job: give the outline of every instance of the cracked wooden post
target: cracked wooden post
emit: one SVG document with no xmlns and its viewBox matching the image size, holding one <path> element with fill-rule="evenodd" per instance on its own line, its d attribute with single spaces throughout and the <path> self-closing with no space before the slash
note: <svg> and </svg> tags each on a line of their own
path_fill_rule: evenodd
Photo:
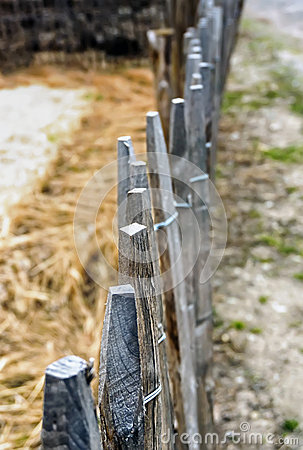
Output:
<svg viewBox="0 0 303 450">
<path fill-rule="evenodd" d="M 76 356 L 67 356 L 53 363 L 47 367 L 45 375 L 44 402 L 42 431 L 41 433 L 42 449 L 46 450 L 57 448 L 74 448 L 92 450 L 101 450 L 100 437 L 92 394 L 91 389 L 89 384 L 92 377 L 91 368 L 86 361 Z"/>
<path fill-rule="evenodd" d="M 170 128 L 170 133 L 169 154 L 170 154 L 182 159 L 174 159 L 170 167 L 172 178 L 174 193 L 180 206 L 176 208 L 179 214 L 178 218 L 182 232 L 182 251 L 183 267 L 188 269 L 185 279 L 190 323 L 191 337 L 191 345 L 193 352 L 193 361 L 195 361 L 195 354 L 194 350 L 195 346 L 195 310 L 194 271 L 189 269 L 194 267 L 195 258 L 197 255 L 195 243 L 193 238 L 194 228 L 195 227 L 194 218 L 191 206 L 192 200 L 192 192 L 189 182 L 184 183 L 185 180 L 189 180 L 191 175 L 189 166 L 184 162 L 189 160 L 188 149 L 186 143 L 184 99 L 179 98 L 172 100 Z"/>
<path fill-rule="evenodd" d="M 117 149 L 118 179 L 117 195 L 118 197 L 117 204 L 118 202 L 118 229 L 126 225 L 125 213 L 127 194 L 130 188 L 130 163 L 135 161 L 134 149 L 132 143 L 130 136 L 123 136 L 118 138 Z"/>
<path fill-rule="evenodd" d="M 194 268 L 194 285 L 196 308 L 196 326 L 195 330 L 196 352 L 196 373 L 198 385 L 199 411 L 199 418 L 204 434 L 212 429 L 213 420 L 212 415 L 212 380 L 211 376 L 212 356 L 212 316 L 211 285 L 209 281 L 201 285 L 200 276 L 207 260 L 210 245 L 209 226 L 209 220 L 207 208 L 209 205 L 209 179 L 207 173 L 207 155 L 205 143 L 205 128 L 204 105 L 203 89 L 201 85 L 191 86 L 189 102 L 185 106 L 185 119 L 189 161 L 193 163 L 198 169 L 198 176 L 192 175 L 190 181 L 193 192 L 193 209 L 199 225 L 200 233 L 194 237 L 196 245 L 200 247 L 197 262 Z M 199 173 L 199 169 L 204 174 Z"/>
<path fill-rule="evenodd" d="M 174 391 L 174 404 L 178 426 L 178 434 L 187 433 L 192 437 L 199 432 L 197 412 L 197 399 L 194 364 L 191 349 L 190 318 L 189 320 L 186 286 L 183 267 L 178 223 L 173 218 L 177 216 L 175 207 L 167 152 L 159 114 L 151 111 L 147 116 L 147 142 L 148 158 L 155 216 L 158 223 L 158 229 L 162 228 L 166 235 L 167 245 L 160 257 L 161 263 L 165 305 L 169 350 L 170 373 Z M 164 234 L 158 235 L 159 248 L 162 250 Z M 200 447 L 191 440 L 188 448 L 192 449 Z"/>
<path fill-rule="evenodd" d="M 131 285 L 121 285 L 115 287 L 111 287 L 108 295 L 102 337 L 100 357 L 99 402 L 101 436 L 103 448 L 108 450 L 136 448 L 144 448 L 144 412 L 141 368 L 139 346 L 135 292 Z"/>
<path fill-rule="evenodd" d="M 130 170 L 131 183 L 130 184 L 130 189 L 139 188 L 144 188 L 148 189 L 149 187 L 146 165 L 147 164 L 143 161 L 136 161 L 131 163 Z"/>
<path fill-rule="evenodd" d="M 119 230 L 119 284 L 130 284 L 134 287 L 136 297 L 138 332 L 142 377 L 142 386 L 145 405 L 144 424 L 144 448 L 161 449 L 162 445 L 161 441 L 162 433 L 161 420 L 162 422 L 161 411 L 165 408 L 170 408 L 169 404 L 162 404 L 162 400 L 167 401 L 166 397 L 160 395 L 162 389 L 161 382 L 161 377 L 159 367 L 159 353 L 158 342 L 159 336 L 157 306 L 157 294 L 156 289 L 152 281 L 154 274 L 154 266 L 152 260 L 152 253 L 150 247 L 147 227 L 141 224 L 134 223 L 124 227 Z"/>
<path fill-rule="evenodd" d="M 190 89 L 192 81 L 192 77 L 194 73 L 199 73 L 199 65 L 201 61 L 201 54 L 196 53 L 194 54 L 188 54 L 187 59 L 186 57 L 185 76 L 184 97 L 187 102 L 190 96 Z"/>
<path fill-rule="evenodd" d="M 135 188 L 128 193 L 127 208 L 127 218 L 129 223 L 137 222 L 147 227 L 147 233 L 150 248 L 154 274 L 151 280 L 157 294 L 157 310 L 159 337 L 158 335 L 159 349 L 159 360 L 162 389 L 161 396 L 167 397 L 162 400 L 162 404 L 170 405 L 170 407 L 162 408 L 162 435 L 166 436 L 172 433 L 174 418 L 168 375 L 168 370 L 166 346 L 165 335 L 166 337 L 166 322 L 164 318 L 161 288 L 159 257 L 156 237 L 155 234 L 150 194 L 149 190 L 145 188 Z"/>
</svg>

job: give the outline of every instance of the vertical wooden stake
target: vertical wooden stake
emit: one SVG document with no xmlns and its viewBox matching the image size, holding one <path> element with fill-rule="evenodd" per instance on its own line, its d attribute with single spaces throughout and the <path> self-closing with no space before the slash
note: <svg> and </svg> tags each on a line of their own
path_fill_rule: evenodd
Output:
<svg viewBox="0 0 303 450">
<path fill-rule="evenodd" d="M 110 450 L 134 448 L 144 448 L 144 412 L 140 358 L 135 293 L 131 285 L 123 285 L 115 287 L 111 287 L 108 295 L 103 329 L 100 358 L 99 404 L 101 433 L 103 448 Z"/>
<path fill-rule="evenodd" d="M 42 445 L 42 449 L 47 450 L 58 448 L 72 448 L 92 450 L 101 450 L 100 437 L 94 405 L 91 389 L 89 385 L 90 377 L 90 369 L 86 361 L 76 356 L 67 356 L 49 365 L 46 370 L 45 379 L 43 421 L 41 437 Z"/>
<path fill-rule="evenodd" d="M 169 226 L 162 226 L 166 235 L 167 247 L 161 256 L 161 263 L 167 326 L 170 354 L 170 369 L 174 390 L 174 402 L 178 424 L 179 435 L 187 431 L 192 436 L 199 431 L 197 418 L 196 399 L 196 390 L 194 364 L 192 358 L 190 325 L 187 296 L 181 252 L 181 245 L 177 220 L 169 221 Z M 155 213 L 155 217 L 158 222 L 164 224 L 166 220 L 176 216 L 172 186 L 165 142 L 162 130 L 159 114 L 151 111 L 147 116 L 147 146 L 150 175 Z M 191 440 L 189 448 L 200 448 Z M 158 240 L 160 249 L 163 246 L 159 235 Z"/>
<path fill-rule="evenodd" d="M 117 151 L 118 173 L 118 229 L 126 225 L 125 216 L 125 212 L 127 193 L 130 188 L 130 163 L 135 161 L 135 157 L 132 142 L 130 136 L 123 136 L 118 139 Z"/>
<path fill-rule="evenodd" d="M 167 405 L 161 405 L 161 399 L 160 395 L 161 388 L 159 368 L 159 363 L 157 309 L 157 294 L 155 288 L 151 282 L 154 274 L 152 258 L 146 226 L 136 223 L 135 223 L 119 229 L 119 284 L 131 284 L 135 289 L 137 313 L 138 333 L 141 363 L 143 395 L 145 399 L 154 392 L 158 392 L 157 396 L 145 404 L 144 427 L 144 445 L 146 448 L 161 449 L 161 409 L 169 406 Z"/>
</svg>

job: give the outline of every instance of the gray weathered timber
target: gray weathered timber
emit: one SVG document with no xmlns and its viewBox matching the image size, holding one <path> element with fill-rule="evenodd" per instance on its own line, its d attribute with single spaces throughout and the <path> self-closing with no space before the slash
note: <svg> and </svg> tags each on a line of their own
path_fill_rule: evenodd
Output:
<svg viewBox="0 0 303 450">
<path fill-rule="evenodd" d="M 90 369 L 86 361 L 76 356 L 67 356 L 53 363 L 47 367 L 45 375 L 44 402 L 43 421 L 41 437 L 42 445 L 42 449 L 57 449 L 67 450 L 71 449 L 76 450 L 101 450 L 100 437 L 92 394 L 89 383 L 90 377 Z"/>
<path fill-rule="evenodd" d="M 160 387 L 161 377 L 159 371 L 158 327 L 157 306 L 157 294 L 152 281 L 154 274 L 154 270 L 148 236 L 147 227 L 138 223 L 134 223 L 119 230 L 119 284 L 131 284 L 135 289 L 137 313 L 138 333 L 141 365 L 142 377 L 142 386 L 144 399 Z M 145 404 L 144 427 L 144 448 L 151 449 L 161 449 L 161 409 L 166 407 L 166 405 L 161 405 L 161 396 L 159 395 L 152 400 Z"/>
<path fill-rule="evenodd" d="M 146 163 L 143 161 L 136 161 L 131 163 L 130 168 L 130 178 L 131 180 L 130 185 L 130 189 L 139 188 L 144 188 L 148 189 L 149 185 L 148 184 L 148 178 L 147 174 Z"/>
<path fill-rule="evenodd" d="M 197 31 L 200 40 L 200 44 L 202 49 L 203 61 L 206 62 L 210 62 L 211 60 L 211 38 L 210 22 L 208 17 L 204 17 L 199 20 Z"/>
<path fill-rule="evenodd" d="M 206 62 L 202 62 L 199 66 L 200 70 L 200 73 L 202 77 L 202 82 L 204 89 L 205 110 L 206 130 L 211 126 L 210 125 L 212 118 L 213 100 L 212 89 L 213 85 L 212 80 L 214 73 L 214 68 L 215 66 L 211 63 Z M 206 139 L 207 141 L 212 137 L 207 135 L 210 134 L 206 131 Z"/>
<path fill-rule="evenodd" d="M 190 166 L 186 163 L 189 159 L 188 151 L 188 147 L 186 143 L 184 99 L 172 99 L 170 126 L 170 133 L 169 154 L 179 157 L 173 160 L 170 165 L 174 194 L 175 192 L 176 203 L 182 206 L 177 207 L 179 224 L 182 231 L 182 250 L 183 268 L 189 268 L 185 277 L 186 288 L 189 312 L 189 316 L 191 335 L 191 343 L 193 350 L 195 346 L 195 339 L 194 332 L 196 319 L 195 318 L 195 309 L 194 274 L 193 270 L 191 270 L 194 266 L 197 255 L 195 242 L 193 238 L 195 226 L 195 220 L 191 206 L 192 198 L 192 192 L 189 181 L 191 175 Z"/>
<path fill-rule="evenodd" d="M 205 122 L 205 113 L 204 108 L 205 106 L 203 85 L 193 85 L 195 86 L 190 86 L 188 99 L 185 104 L 185 116 L 186 136 L 189 156 L 189 160 L 204 172 L 207 170 L 206 151 Z"/>
<path fill-rule="evenodd" d="M 160 29 L 158 30 L 150 30 L 148 33 L 148 38 L 150 46 L 150 52 L 154 75 L 154 82 L 156 94 L 157 106 L 160 113 L 164 125 L 165 135 L 168 140 L 169 126 L 169 122 L 170 102 L 174 95 L 174 84 L 175 86 L 174 77 L 174 69 L 172 66 L 172 53 L 173 29 Z"/>
<path fill-rule="evenodd" d="M 217 147 L 217 140 L 219 120 L 220 116 L 221 96 L 223 87 L 222 83 L 221 70 L 221 58 L 222 36 L 222 7 L 214 7 L 214 57 L 215 69 L 213 94 L 214 102 L 212 124 L 211 140 L 210 163 L 210 177 L 213 182 L 215 178 L 216 157 Z"/>
<path fill-rule="evenodd" d="M 190 96 L 190 88 L 192 80 L 192 76 L 194 72 L 195 73 L 199 72 L 199 65 L 202 59 L 202 58 L 201 54 L 188 54 L 187 59 L 186 57 L 185 75 L 184 96 L 184 97 L 186 101 L 187 102 Z"/>
<path fill-rule="evenodd" d="M 130 223 L 137 222 L 147 227 L 147 233 L 150 248 L 154 274 L 151 280 L 157 296 L 157 305 L 158 328 L 159 332 L 158 337 L 158 341 L 162 339 L 165 334 L 166 324 L 164 319 L 161 289 L 161 282 L 158 250 L 153 221 L 150 193 L 146 188 L 136 188 L 128 192 L 127 209 L 127 218 Z M 173 425 L 174 421 L 171 395 L 169 385 L 167 361 L 166 341 L 159 343 L 159 360 L 161 380 L 162 390 L 161 394 L 162 404 L 166 406 L 162 408 L 162 434 L 165 436 L 173 434 Z M 172 442 L 167 445 L 163 444 L 163 448 L 172 448 Z"/>
<path fill-rule="evenodd" d="M 133 449 L 144 448 L 144 411 L 140 359 L 135 292 L 131 285 L 121 285 L 115 287 L 111 287 L 108 295 L 102 337 L 100 357 L 99 396 L 100 425 L 103 448 L 108 450 L 125 449 Z"/>
<path fill-rule="evenodd" d="M 163 229 L 166 235 L 167 247 L 161 255 L 161 262 L 167 329 L 169 344 L 169 352 L 170 372 L 174 390 L 174 403 L 178 425 L 178 431 L 179 435 L 186 432 L 192 436 L 199 431 L 197 415 L 195 371 L 191 350 L 191 338 L 187 296 L 181 252 L 181 244 L 179 234 L 178 223 L 174 221 L 168 226 Z M 147 146 L 151 185 L 155 210 L 156 221 L 163 222 L 176 213 L 169 166 L 165 142 L 162 130 L 159 114 L 151 111 L 147 116 Z M 159 247 L 162 247 L 161 239 L 165 236 L 158 235 Z M 200 448 L 195 443 L 191 442 L 189 448 Z"/>
<path fill-rule="evenodd" d="M 197 380 L 197 386 L 198 396 L 201 400 L 199 403 L 198 414 L 203 434 L 214 431 L 213 406 L 213 394 L 214 386 L 212 370 L 213 351 L 212 334 L 213 328 L 211 319 L 209 319 L 197 326 L 195 331 L 196 335 L 196 352 L 198 356 L 197 361 L 197 373 L 200 375 Z M 210 445 L 206 448 L 209 450 L 216 448 Z"/>
<path fill-rule="evenodd" d="M 130 189 L 130 163 L 135 161 L 135 157 L 132 142 L 130 136 L 123 136 L 118 138 L 117 149 L 118 178 L 118 229 L 126 225 L 125 216 L 125 212 L 127 193 Z"/>
</svg>

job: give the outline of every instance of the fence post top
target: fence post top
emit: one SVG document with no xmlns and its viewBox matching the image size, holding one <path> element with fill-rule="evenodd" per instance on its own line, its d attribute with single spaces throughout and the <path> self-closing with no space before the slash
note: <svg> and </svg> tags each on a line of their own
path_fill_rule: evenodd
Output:
<svg viewBox="0 0 303 450">
<path fill-rule="evenodd" d="M 149 111 L 146 115 L 146 117 L 153 117 L 151 118 L 159 116 L 159 112 L 157 111 Z"/>
<path fill-rule="evenodd" d="M 63 380 L 64 379 L 70 378 L 79 374 L 79 372 L 86 370 L 88 366 L 87 362 L 83 359 L 77 356 L 73 355 L 69 355 L 62 358 L 58 360 L 47 366 L 45 373 L 47 376 L 51 376 L 55 378 Z"/>
<path fill-rule="evenodd" d="M 124 227 L 120 228 L 120 231 L 131 236 L 132 236 L 140 232 L 145 229 L 147 229 L 147 227 L 141 224 L 135 222 L 131 224 Z"/>
<path fill-rule="evenodd" d="M 139 161 L 135 161 L 130 164 L 133 166 L 146 166 L 146 162 L 141 160 Z"/>
<path fill-rule="evenodd" d="M 128 195 L 131 194 L 137 194 L 146 192 L 148 190 L 145 188 L 134 188 L 128 191 Z"/>
<path fill-rule="evenodd" d="M 135 292 L 133 287 L 129 284 L 127 284 L 123 285 L 113 286 L 109 288 L 109 293 L 112 297 L 115 296 L 119 296 L 128 294 L 135 295 Z"/>
<path fill-rule="evenodd" d="M 131 136 L 121 136 L 116 139 L 120 142 L 123 142 L 131 140 Z"/>
<path fill-rule="evenodd" d="M 193 91 L 203 90 L 203 85 L 201 84 L 195 84 L 197 85 L 192 85 L 190 86 L 190 90 Z"/>
<path fill-rule="evenodd" d="M 172 103 L 175 104 L 184 104 L 185 102 L 183 98 L 174 98 L 173 100 L 172 98 Z"/>
<path fill-rule="evenodd" d="M 201 59 L 201 54 L 199 53 L 191 53 L 189 54 L 188 55 L 188 59 L 199 60 Z"/>
</svg>

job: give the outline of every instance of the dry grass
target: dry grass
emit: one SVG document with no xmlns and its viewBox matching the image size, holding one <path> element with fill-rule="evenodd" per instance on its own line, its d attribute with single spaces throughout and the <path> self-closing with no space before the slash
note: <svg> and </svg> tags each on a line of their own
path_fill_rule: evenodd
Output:
<svg viewBox="0 0 303 450">
<path fill-rule="evenodd" d="M 47 176 L 21 204 L 14 206 L 11 212 L 11 224 L 9 236 L 0 241 L 0 332 L 1 336 L 0 365 L 0 449 L 25 448 L 34 448 L 38 447 L 41 424 L 44 371 L 47 365 L 58 358 L 68 354 L 76 354 L 86 359 L 92 356 L 98 359 L 98 355 L 106 292 L 97 287 L 89 280 L 80 264 L 74 247 L 73 234 L 73 216 L 76 203 L 82 188 L 96 171 L 116 157 L 116 137 L 130 133 L 139 153 L 145 150 L 145 113 L 153 107 L 152 77 L 148 69 L 129 68 L 109 73 L 71 71 L 50 67 L 35 67 L 0 79 L 0 87 L 6 87 L 34 83 L 42 83 L 57 87 L 91 87 L 91 114 L 83 120 L 81 127 L 71 140 L 60 145 L 57 159 L 50 167 Z M 112 221 L 116 208 L 115 192 L 111 191 L 100 211 L 97 221 L 97 233 L 101 249 L 111 264 L 116 265 L 116 250 L 112 237 Z M 107 280 L 106 284 L 116 283 L 116 280 Z M 107 180 L 102 188 L 106 189 Z"/>
</svg>

